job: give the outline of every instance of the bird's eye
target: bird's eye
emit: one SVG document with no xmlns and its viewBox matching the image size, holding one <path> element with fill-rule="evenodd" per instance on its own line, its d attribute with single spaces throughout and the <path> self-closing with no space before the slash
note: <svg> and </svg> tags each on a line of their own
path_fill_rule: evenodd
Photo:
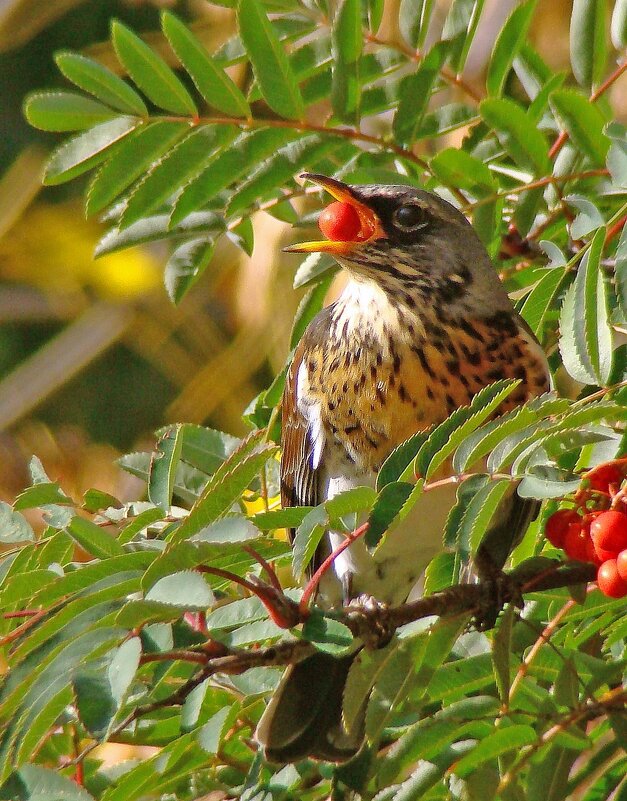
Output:
<svg viewBox="0 0 627 801">
<path fill-rule="evenodd" d="M 411 231 L 424 226 L 427 221 L 427 216 L 425 211 L 421 206 L 414 204 L 407 204 L 399 207 L 393 214 L 393 223 L 400 229 L 406 231 Z"/>
</svg>

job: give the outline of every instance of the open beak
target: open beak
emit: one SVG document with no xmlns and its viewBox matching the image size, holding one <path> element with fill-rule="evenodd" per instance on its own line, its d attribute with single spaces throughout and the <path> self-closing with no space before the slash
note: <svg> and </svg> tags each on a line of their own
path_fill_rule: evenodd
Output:
<svg viewBox="0 0 627 801">
<path fill-rule="evenodd" d="M 358 214 L 361 222 L 361 231 L 357 239 L 350 241 L 342 241 L 326 240 L 306 242 L 289 246 L 284 248 L 284 252 L 303 253 L 320 252 L 335 255 L 343 255 L 349 253 L 356 245 L 384 235 L 379 219 L 373 210 L 356 198 L 349 186 L 333 178 L 318 174 L 302 173 L 300 178 L 310 181 L 322 187 L 336 200 L 340 202 L 350 204 Z"/>
</svg>

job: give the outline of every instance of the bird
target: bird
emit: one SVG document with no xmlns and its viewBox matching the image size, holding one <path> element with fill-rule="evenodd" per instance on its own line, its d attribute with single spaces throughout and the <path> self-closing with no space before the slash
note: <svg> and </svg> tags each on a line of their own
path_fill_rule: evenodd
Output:
<svg viewBox="0 0 627 801">
<path fill-rule="evenodd" d="M 500 379 L 517 379 L 520 383 L 497 410 L 502 414 L 551 388 L 547 359 L 533 332 L 515 310 L 479 236 L 461 211 L 437 194 L 410 185 L 352 185 L 325 175 L 306 173 L 301 177 L 319 186 L 358 217 L 357 231 L 346 241 L 338 238 L 298 244 L 285 249 L 294 253 L 330 253 L 348 275 L 340 298 L 320 311 L 303 333 L 288 371 L 282 401 L 281 499 L 283 507 L 315 506 L 355 486 L 375 486 L 378 471 L 394 449 L 417 432 L 426 431 L 469 402 L 484 387 Z M 342 717 L 343 691 L 358 649 L 338 659 L 320 651 L 287 668 L 257 727 L 256 738 L 269 762 L 290 763 L 307 758 L 342 763 L 357 755 L 364 741 L 364 713 L 348 732 Z M 423 494 L 409 514 L 372 555 L 359 539 L 337 557 L 321 581 L 316 601 L 326 609 L 367 597 L 382 605 L 402 604 L 419 586 L 419 579 L 431 559 L 442 550 L 443 528 L 455 501 L 456 485 L 444 483 L 436 491 Z M 493 539 L 509 542 L 522 535 L 538 510 L 534 502 L 518 497 L 513 484 L 492 521 Z M 330 529 L 310 565 L 312 571 L 343 541 L 345 534 Z"/>
</svg>

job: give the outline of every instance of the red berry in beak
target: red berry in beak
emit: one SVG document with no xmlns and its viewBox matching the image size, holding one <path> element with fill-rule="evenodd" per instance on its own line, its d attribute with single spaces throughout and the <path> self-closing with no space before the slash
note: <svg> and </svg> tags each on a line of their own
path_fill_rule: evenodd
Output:
<svg viewBox="0 0 627 801">
<path fill-rule="evenodd" d="M 318 224 L 321 231 L 326 238 L 333 241 L 356 241 L 361 238 L 362 227 L 361 220 L 358 213 L 354 207 L 348 203 L 338 202 L 334 202 L 324 209 L 320 215 Z"/>
</svg>

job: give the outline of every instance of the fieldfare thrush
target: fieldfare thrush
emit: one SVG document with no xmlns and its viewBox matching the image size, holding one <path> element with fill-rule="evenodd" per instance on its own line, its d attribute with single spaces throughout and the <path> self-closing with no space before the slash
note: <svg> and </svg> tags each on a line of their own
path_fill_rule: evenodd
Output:
<svg viewBox="0 0 627 801">
<path fill-rule="evenodd" d="M 415 433 L 442 422 L 457 408 L 468 404 L 480 389 L 499 379 L 520 379 L 520 384 L 498 410 L 502 413 L 549 389 L 549 374 L 545 355 L 530 329 L 514 309 L 479 237 L 462 212 L 436 194 L 403 185 L 349 185 L 322 175 L 303 175 L 323 188 L 337 201 L 349 205 L 358 214 L 358 232 L 347 241 L 308 242 L 288 248 L 291 252 L 329 252 L 348 273 L 348 281 L 338 301 L 323 309 L 308 326 L 294 354 L 282 401 L 282 436 L 281 487 L 283 507 L 314 506 L 352 487 L 375 484 L 377 472 L 392 450 Z M 343 690 L 355 653 L 338 659 L 320 652 L 288 668 L 261 721 L 255 734 L 270 762 L 294 762 L 307 757 L 340 762 L 355 756 L 363 741 L 363 718 L 347 732 L 342 719 Z M 412 511 L 371 555 L 360 539 L 338 556 L 320 584 L 317 601 L 327 608 L 366 595 L 385 605 L 404 603 L 431 559 L 442 550 L 442 535 L 448 513 L 455 502 L 455 485 L 446 484 L 421 496 Z M 525 531 L 538 506 L 522 500 L 511 486 L 491 524 L 492 540 L 512 542 Z M 330 530 L 311 565 L 313 569 L 342 542 L 345 535 Z"/>
</svg>

